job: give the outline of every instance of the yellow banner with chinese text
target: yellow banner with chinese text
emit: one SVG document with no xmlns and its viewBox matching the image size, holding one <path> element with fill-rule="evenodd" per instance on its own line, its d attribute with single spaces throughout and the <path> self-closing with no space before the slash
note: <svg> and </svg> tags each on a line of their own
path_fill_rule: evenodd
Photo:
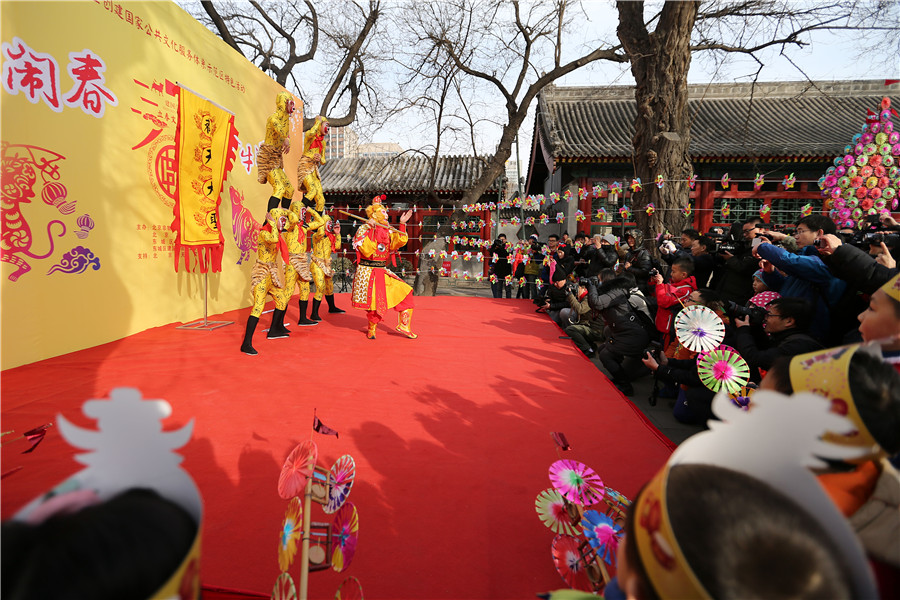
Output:
<svg viewBox="0 0 900 600">
<path fill-rule="evenodd" d="M 2 84 L 0 108 L 2 145 L 2 230 L 0 288 L 2 312 L 0 368 L 5 369 L 116 340 L 149 328 L 202 319 L 206 287 L 210 315 L 250 305 L 249 280 L 256 249 L 255 237 L 272 190 L 256 181 L 257 148 L 264 139 L 266 119 L 275 109 L 275 96 L 284 89 L 176 5 L 168 2 L 97 2 L 0 2 Z M 238 137 L 234 164 L 221 191 L 219 232 L 224 242 L 220 273 L 173 272 L 177 241 L 172 230 L 177 186 L 176 131 L 179 83 L 232 112 Z M 302 148 L 302 103 L 297 99 L 289 130 L 293 148 Z M 285 155 L 285 171 L 296 189 L 296 166 L 300 152 Z"/>
</svg>

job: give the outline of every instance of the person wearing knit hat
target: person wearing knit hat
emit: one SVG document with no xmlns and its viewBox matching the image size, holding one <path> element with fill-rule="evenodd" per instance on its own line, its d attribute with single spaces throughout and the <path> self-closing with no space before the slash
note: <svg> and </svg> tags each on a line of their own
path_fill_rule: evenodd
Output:
<svg viewBox="0 0 900 600">
<path fill-rule="evenodd" d="M 762 268 L 753 273 L 753 279 L 752 286 L 754 294 L 758 294 L 769 290 L 769 288 L 765 282 L 763 278 L 763 273 Z"/>
</svg>

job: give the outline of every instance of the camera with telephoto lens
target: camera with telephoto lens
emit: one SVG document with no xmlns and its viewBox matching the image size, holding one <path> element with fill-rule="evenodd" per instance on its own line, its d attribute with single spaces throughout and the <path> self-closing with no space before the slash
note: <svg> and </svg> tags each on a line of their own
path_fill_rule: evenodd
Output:
<svg viewBox="0 0 900 600">
<path fill-rule="evenodd" d="M 751 325 L 761 325 L 763 322 L 767 313 L 766 309 L 753 305 L 742 305 L 729 300 L 725 306 L 726 313 L 733 319 L 748 317 Z"/>
<path fill-rule="evenodd" d="M 732 254 L 736 252 L 737 248 L 737 244 L 729 241 L 730 242 L 722 242 L 717 245 L 716 253 L 721 254 L 726 252 Z"/>
</svg>

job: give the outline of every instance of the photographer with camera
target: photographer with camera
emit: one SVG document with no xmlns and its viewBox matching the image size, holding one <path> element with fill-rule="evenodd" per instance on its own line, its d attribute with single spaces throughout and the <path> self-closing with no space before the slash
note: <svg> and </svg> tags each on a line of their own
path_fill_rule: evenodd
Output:
<svg viewBox="0 0 900 600">
<path fill-rule="evenodd" d="M 597 286 L 591 279 L 587 281 L 589 289 L 588 300 L 590 307 L 599 314 L 605 323 L 604 334 L 605 341 L 598 353 L 598 357 L 608 373 L 614 385 L 625 395 L 633 395 L 634 391 L 623 363 L 627 357 L 640 358 L 651 340 L 652 328 L 652 321 L 645 298 L 638 288 L 632 275 L 627 272 Z"/>
<path fill-rule="evenodd" d="M 512 272 L 511 266 L 509 260 L 509 254 L 506 235 L 501 233 L 492 244 L 489 251 L 491 258 L 490 274 L 495 275 L 497 280 L 496 282 L 491 282 L 492 293 L 494 298 L 501 298 L 504 290 L 507 299 L 511 298 L 511 283 L 508 282 L 507 276 L 511 276 Z"/>
<path fill-rule="evenodd" d="M 762 325 L 768 338 L 768 344 L 764 347 L 759 346 L 751 330 L 751 314 L 733 319 L 736 330 L 734 347 L 746 361 L 751 370 L 751 380 L 758 382 L 760 378 L 759 370 L 768 370 L 776 359 L 781 356 L 793 356 L 823 349 L 823 345 L 806 333 L 810 324 L 811 306 L 808 300 L 794 297 L 782 297 L 771 301 L 767 306 Z"/>
<path fill-rule="evenodd" d="M 698 288 L 707 288 L 714 268 L 714 254 L 717 249 L 717 244 L 712 238 L 706 235 L 702 235 L 697 240 L 692 241 L 691 253 L 694 263 L 694 275 Z"/>
<path fill-rule="evenodd" d="M 559 268 L 555 268 L 551 276 L 551 284 L 547 290 L 544 302 L 538 310 L 540 312 L 546 312 L 555 323 L 561 328 L 565 326 L 560 314 L 564 309 L 569 311 L 569 304 L 566 298 L 569 292 L 567 288 L 568 281 L 567 274 L 564 269 Z"/>
<path fill-rule="evenodd" d="M 762 222 L 761 217 L 754 217 L 740 224 L 741 239 L 734 242 L 732 247 L 721 245 L 717 252 L 716 259 L 720 266 L 719 276 L 714 278 L 715 283 L 714 287 L 724 301 L 744 305 L 753 294 L 751 283 L 753 273 L 759 268 L 759 260 L 751 254 L 751 247 Z"/>
<path fill-rule="evenodd" d="M 652 265 L 651 257 L 647 249 L 643 247 L 643 233 L 638 229 L 631 229 L 626 232 L 625 241 L 626 243 L 624 247 L 619 249 L 619 255 L 622 261 L 622 269 L 631 273 L 637 282 L 638 286 L 641 291 L 645 295 L 649 293 L 649 289 L 647 282 Z"/>
<path fill-rule="evenodd" d="M 831 308 L 836 306 L 847 288 L 846 283 L 834 275 L 819 254 L 815 244 L 816 240 L 826 234 L 835 234 L 835 224 L 829 217 L 822 215 L 811 215 L 798 220 L 795 236 L 800 253 L 795 255 L 784 249 L 776 246 L 764 239 L 753 251 L 754 255 L 764 260 L 764 280 L 770 290 L 779 292 L 783 297 L 804 298 L 814 306 L 810 335 L 831 345 L 839 345 L 844 332 L 831 327 L 829 319 Z M 784 276 L 775 269 L 785 272 Z"/>
<path fill-rule="evenodd" d="M 618 258 L 615 245 L 619 242 L 613 234 L 594 234 L 591 239 L 591 245 L 585 250 L 585 259 L 589 262 L 584 275 L 589 278 L 596 277 L 604 269 L 610 269 L 614 268 Z"/>
<path fill-rule="evenodd" d="M 668 264 L 671 265 L 679 258 L 691 257 L 691 248 L 695 240 L 699 239 L 701 233 L 691 228 L 683 229 L 679 239 L 680 243 L 680 247 L 673 252 L 670 245 L 671 240 L 667 240 L 659 247 L 661 259 Z"/>
<path fill-rule="evenodd" d="M 596 278 L 589 279 L 585 278 L 579 279 L 574 292 L 566 295 L 573 315 L 570 320 L 574 321 L 577 314 L 577 322 L 565 327 L 565 332 L 586 357 L 591 358 L 595 356 L 594 345 L 604 342 L 604 330 L 606 326 L 599 312 L 592 309 L 588 297 L 592 280 L 598 279 L 601 284 L 616 278 L 615 270 L 610 269 L 603 269 Z"/>
<path fill-rule="evenodd" d="M 826 256 L 831 256 L 829 266 L 836 275 L 847 282 L 849 288 L 857 290 L 865 294 L 873 293 L 899 272 L 883 237 L 880 241 L 879 247 L 883 251 L 875 257 L 852 244 L 846 243 L 836 235 L 826 233 L 817 240 L 819 253 Z M 883 216 L 881 220 L 882 226 L 892 227 L 897 226 L 897 222 L 889 216 Z"/>
</svg>

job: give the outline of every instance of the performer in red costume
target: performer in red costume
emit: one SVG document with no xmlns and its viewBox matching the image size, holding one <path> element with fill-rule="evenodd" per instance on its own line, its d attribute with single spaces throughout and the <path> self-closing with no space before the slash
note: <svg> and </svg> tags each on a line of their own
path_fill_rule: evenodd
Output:
<svg viewBox="0 0 900 600">
<path fill-rule="evenodd" d="M 353 307 L 366 310 L 368 322 L 367 335 L 368 339 L 375 339 L 377 326 L 388 309 L 393 308 L 400 313 L 396 330 L 412 340 L 419 337 L 410 330 L 411 317 L 414 304 L 412 288 L 386 268 L 386 263 L 392 252 L 407 243 L 406 224 L 412 215 L 411 209 L 400 216 L 400 229 L 395 229 L 389 225 L 387 212 L 382 203 L 386 196 L 382 195 L 374 198 L 371 205 L 366 208 L 367 222 L 359 228 L 353 240 L 353 247 L 357 250 L 358 265 L 353 281 L 351 298 Z"/>
</svg>

